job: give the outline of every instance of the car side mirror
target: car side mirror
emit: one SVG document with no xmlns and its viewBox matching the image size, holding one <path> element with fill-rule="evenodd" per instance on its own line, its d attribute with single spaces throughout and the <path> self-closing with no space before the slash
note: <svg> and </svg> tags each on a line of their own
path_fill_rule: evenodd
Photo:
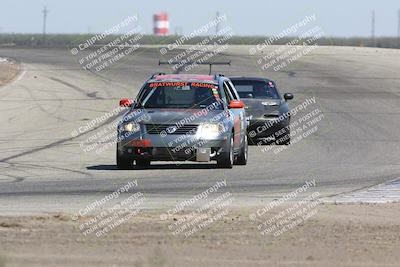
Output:
<svg viewBox="0 0 400 267">
<path fill-rule="evenodd" d="M 293 94 L 289 93 L 285 93 L 284 95 L 284 99 L 287 101 L 288 100 L 290 100 L 294 98 Z"/>
<path fill-rule="evenodd" d="M 245 107 L 244 102 L 239 100 L 231 100 L 228 106 L 229 109 L 240 109 Z"/>
<path fill-rule="evenodd" d="M 121 99 L 119 102 L 119 106 L 122 107 L 131 107 L 134 102 L 132 99 Z"/>
</svg>

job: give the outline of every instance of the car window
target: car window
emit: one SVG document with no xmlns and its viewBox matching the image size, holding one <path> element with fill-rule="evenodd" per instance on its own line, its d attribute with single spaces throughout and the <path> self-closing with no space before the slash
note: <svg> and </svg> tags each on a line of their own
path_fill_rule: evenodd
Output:
<svg viewBox="0 0 400 267">
<path fill-rule="evenodd" d="M 280 99 L 278 92 L 274 83 L 270 81 L 270 82 L 263 81 L 241 80 L 231 80 L 234 85 L 236 90 L 241 98 L 261 98 L 276 99 Z"/>
<path fill-rule="evenodd" d="M 145 108 L 183 108 L 200 109 L 208 106 L 215 105 L 216 109 L 222 109 L 220 101 L 220 94 L 217 85 L 206 83 L 178 82 L 160 82 L 156 83 L 150 83 L 146 85 L 143 92 L 138 100 L 138 106 Z"/>
<path fill-rule="evenodd" d="M 223 88 L 226 96 L 227 98 L 228 103 L 235 98 L 232 95 L 226 82 L 223 83 Z"/>
<path fill-rule="evenodd" d="M 231 81 L 228 81 L 227 84 L 232 96 L 233 96 L 233 99 L 236 100 L 240 100 L 240 99 L 239 95 L 238 95 L 236 90 L 234 86 Z"/>
</svg>

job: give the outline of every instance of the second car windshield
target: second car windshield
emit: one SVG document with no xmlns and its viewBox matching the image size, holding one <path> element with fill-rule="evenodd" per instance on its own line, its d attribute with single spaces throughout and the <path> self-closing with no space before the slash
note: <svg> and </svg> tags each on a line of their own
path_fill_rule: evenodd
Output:
<svg viewBox="0 0 400 267">
<path fill-rule="evenodd" d="M 138 100 L 138 105 L 143 108 L 177 108 L 200 109 L 204 108 L 208 106 L 215 105 L 215 109 L 222 109 L 218 87 L 217 85 L 206 83 L 173 82 L 161 82 L 157 83 L 148 83 Z"/>
<path fill-rule="evenodd" d="M 238 81 L 231 80 L 234 85 L 238 93 L 241 98 L 260 98 L 279 99 L 279 96 L 277 91 L 273 82 L 257 81 L 251 81 L 236 80 Z"/>
</svg>

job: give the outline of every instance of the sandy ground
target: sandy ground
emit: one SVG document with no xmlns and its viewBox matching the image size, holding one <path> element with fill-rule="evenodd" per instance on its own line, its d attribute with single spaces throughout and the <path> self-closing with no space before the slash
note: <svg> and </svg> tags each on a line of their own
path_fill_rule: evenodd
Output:
<svg viewBox="0 0 400 267">
<path fill-rule="evenodd" d="M 5 58 L 0 57 L 0 86 L 2 86 L 6 84 L 16 77 L 20 70 L 20 65 L 14 61 L 10 61 L 3 59 Z"/>
<path fill-rule="evenodd" d="M 77 221 L 67 214 L 59 214 L 30 217 L 0 217 L 0 249 L 1 257 L 0 266 L 168 266 L 323 266 L 399 266 L 400 258 L 398 251 L 400 244 L 400 204 L 348 205 L 320 204 L 315 208 L 315 214 L 301 223 L 277 236 L 271 234 L 261 235 L 256 224 L 247 216 L 256 209 L 231 210 L 227 215 L 211 224 L 206 228 L 186 238 L 182 235 L 173 235 L 168 226 L 184 215 L 175 216 L 160 220 L 160 213 L 153 211 L 149 212 L 143 211 L 128 221 L 120 225 L 104 236 L 98 237 L 92 234 L 84 235 L 79 229 L 82 222 L 87 222 L 89 218 L 80 217 Z M 265 218 L 271 218 L 287 207 L 282 207 L 269 212 Z"/>
<path fill-rule="evenodd" d="M 320 205 L 315 210 L 315 215 L 296 225 L 290 223 L 293 227 L 278 236 L 260 234 L 259 225 L 248 217 L 257 209 L 239 200 L 241 196 L 257 198 L 265 202 L 295 189 L 310 177 L 316 177 L 317 185 L 316 190 L 324 196 L 347 192 L 399 178 L 399 125 L 400 51 L 385 49 L 323 47 L 291 65 L 288 70 L 277 72 L 262 72 L 256 63 L 258 56 L 248 56 L 248 47 L 237 46 L 227 56 L 236 63 L 227 69 L 217 68 L 228 75 L 267 75 L 279 82 L 283 92 L 292 92 L 297 96 L 291 105 L 297 105 L 310 96 L 315 96 L 326 117 L 318 133 L 302 144 L 275 156 L 251 146 L 249 166 L 219 172 L 207 165 L 200 167 L 195 164 L 179 167 L 169 164 L 153 166 L 150 170 L 120 171 L 115 169 L 115 153 L 113 148 L 100 156 L 82 152 L 80 145 L 88 136 L 71 137 L 71 131 L 115 108 L 120 98 L 135 95 L 142 82 L 155 70 L 159 57 L 158 50 L 145 50 L 108 72 L 101 78 L 82 71 L 68 52 L 57 49 L 5 49 L 0 53 L 24 63 L 25 76 L 0 90 L 1 113 L 0 220 L 0 266 L 252 266 L 400 266 L 399 204 L 375 205 Z M 182 235 L 173 235 L 169 227 L 186 216 L 182 214 L 161 221 L 160 215 L 180 198 L 185 199 L 213 185 L 223 177 L 228 177 L 228 188 L 240 205 L 221 219 L 185 239 Z M 117 189 L 136 178 L 150 204 L 141 213 L 102 237 L 82 234 L 80 227 L 94 218 L 82 217 L 75 221 L 69 213 Z M 264 221 L 279 215 L 281 210 L 275 209 L 263 217 Z M 5 76 L 10 73 L 8 64 L 0 73 Z M 28 212 L 42 213 L 38 216 L 24 215 Z"/>
</svg>

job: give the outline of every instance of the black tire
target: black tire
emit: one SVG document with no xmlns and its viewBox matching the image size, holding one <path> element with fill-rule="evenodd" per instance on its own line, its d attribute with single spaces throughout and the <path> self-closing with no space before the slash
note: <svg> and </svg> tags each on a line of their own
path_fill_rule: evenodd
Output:
<svg viewBox="0 0 400 267">
<path fill-rule="evenodd" d="M 259 140 L 259 139 L 255 137 L 251 137 L 247 135 L 248 144 L 251 145 L 257 145 L 257 144 Z"/>
<path fill-rule="evenodd" d="M 221 168 L 232 168 L 234 163 L 234 159 L 233 142 L 233 133 L 232 133 L 228 147 L 228 151 L 225 151 L 217 161 L 217 166 Z"/>
<path fill-rule="evenodd" d="M 135 161 L 136 165 L 137 166 L 142 168 L 149 167 L 151 163 L 151 160 L 147 159 L 138 159 Z"/>
<path fill-rule="evenodd" d="M 239 155 L 237 157 L 235 164 L 238 165 L 247 165 L 248 151 L 248 139 L 246 135 L 244 137 L 244 141 L 243 145 L 240 150 Z"/>
<path fill-rule="evenodd" d="M 284 134 L 277 139 L 279 140 L 276 140 L 276 144 L 279 145 L 290 145 L 291 141 L 290 134 L 290 130 L 288 129 L 286 129 Z"/>
<path fill-rule="evenodd" d="M 119 169 L 123 170 L 132 169 L 133 165 L 133 161 L 119 155 L 117 151 L 117 156 L 116 158 L 118 170 Z"/>
</svg>

